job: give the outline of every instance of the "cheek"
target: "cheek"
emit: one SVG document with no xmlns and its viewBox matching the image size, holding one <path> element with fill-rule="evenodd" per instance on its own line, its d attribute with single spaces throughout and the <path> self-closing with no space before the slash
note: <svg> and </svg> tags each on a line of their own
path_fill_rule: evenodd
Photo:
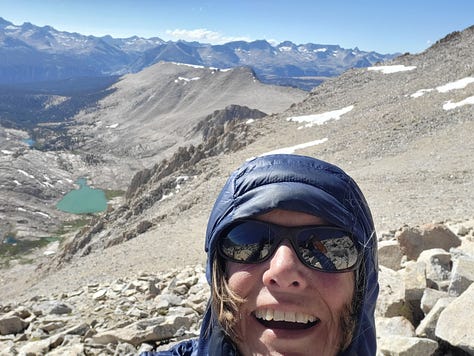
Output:
<svg viewBox="0 0 474 356">
<path fill-rule="evenodd" d="M 259 271 L 259 265 L 232 263 L 234 262 L 227 262 L 226 267 L 229 288 L 240 296 L 244 298 L 248 296 L 254 288 L 259 286 L 261 279 Z"/>
<path fill-rule="evenodd" d="M 317 281 L 317 288 L 327 303 L 336 309 L 339 309 L 352 301 L 355 285 L 355 279 L 354 272 L 340 273 L 328 273 L 318 272 Z"/>
</svg>

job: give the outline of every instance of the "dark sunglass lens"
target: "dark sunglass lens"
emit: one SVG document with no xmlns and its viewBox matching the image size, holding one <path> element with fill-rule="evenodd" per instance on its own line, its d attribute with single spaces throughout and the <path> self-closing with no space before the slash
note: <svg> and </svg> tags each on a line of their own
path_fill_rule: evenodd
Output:
<svg viewBox="0 0 474 356">
<path fill-rule="evenodd" d="M 330 271 L 340 271 L 353 268 L 357 264 L 358 256 L 358 252 L 352 238 L 346 232 L 336 229 L 326 228 L 328 229 L 321 229 L 307 230 L 300 234 L 299 241 L 300 252 L 304 260 L 310 265 L 315 268 Z"/>
<path fill-rule="evenodd" d="M 267 224 L 255 222 L 243 222 L 230 229 L 224 236 L 221 241 L 221 252 L 231 260 L 244 262 L 253 263 L 263 260 L 269 255 L 271 246 L 271 233 Z"/>
</svg>

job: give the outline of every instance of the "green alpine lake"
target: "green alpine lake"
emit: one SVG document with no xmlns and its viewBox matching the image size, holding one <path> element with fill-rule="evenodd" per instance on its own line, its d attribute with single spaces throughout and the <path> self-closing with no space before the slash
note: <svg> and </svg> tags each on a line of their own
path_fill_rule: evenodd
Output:
<svg viewBox="0 0 474 356">
<path fill-rule="evenodd" d="M 66 212 L 76 214 L 83 214 L 100 212 L 106 210 L 107 206 L 107 200 L 104 191 L 100 189 L 94 189 L 88 186 L 86 178 L 80 178 L 75 183 L 79 185 L 80 189 L 73 190 L 66 194 L 56 205 L 57 209 Z"/>
</svg>

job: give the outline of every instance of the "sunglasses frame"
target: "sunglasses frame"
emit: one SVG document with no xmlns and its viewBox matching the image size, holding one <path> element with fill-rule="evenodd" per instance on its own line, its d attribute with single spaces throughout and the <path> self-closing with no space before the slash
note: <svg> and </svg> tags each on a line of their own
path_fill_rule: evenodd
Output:
<svg viewBox="0 0 474 356">
<path fill-rule="evenodd" d="M 283 241 L 288 240 L 301 263 L 311 269 L 322 272 L 331 273 L 343 273 L 357 270 L 359 268 L 362 258 L 362 254 L 358 248 L 355 240 L 353 234 L 344 229 L 335 226 L 325 225 L 306 225 L 289 227 L 254 219 L 240 219 L 233 222 L 233 223 L 223 230 L 218 239 L 217 244 L 217 249 L 220 256 L 224 259 L 232 262 L 244 264 L 259 264 L 264 262 L 271 258 Z M 316 267 L 305 260 L 299 247 L 297 238 L 300 233 L 310 229 L 326 229 L 343 232 L 350 238 L 357 251 L 357 259 L 353 266 L 343 269 L 325 269 L 321 267 Z M 247 262 L 249 261 L 235 259 L 225 254 L 223 250 L 223 242 L 229 232 L 237 226 L 247 222 L 255 223 L 265 225 L 274 232 L 272 233 L 276 236 L 269 249 L 268 255 L 254 262 Z"/>
</svg>

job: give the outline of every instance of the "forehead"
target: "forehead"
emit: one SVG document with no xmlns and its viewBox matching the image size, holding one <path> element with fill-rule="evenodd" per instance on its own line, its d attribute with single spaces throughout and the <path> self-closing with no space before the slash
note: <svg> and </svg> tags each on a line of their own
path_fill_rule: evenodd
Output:
<svg viewBox="0 0 474 356">
<path fill-rule="evenodd" d="M 281 209 L 275 209 L 266 213 L 256 216 L 257 220 L 271 223 L 283 226 L 293 226 L 316 225 L 326 225 L 328 224 L 326 220 L 320 217 L 313 215 L 301 212 L 285 210 Z"/>
</svg>

